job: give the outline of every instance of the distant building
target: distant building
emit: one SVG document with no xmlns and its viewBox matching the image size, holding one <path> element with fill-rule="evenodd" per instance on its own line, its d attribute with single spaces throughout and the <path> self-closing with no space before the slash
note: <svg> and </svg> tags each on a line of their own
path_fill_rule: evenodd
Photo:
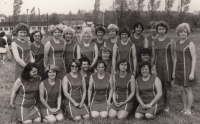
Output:
<svg viewBox="0 0 200 124">
<path fill-rule="evenodd" d="M 5 22 L 5 17 L 2 15 L 0 15 L 0 22 Z"/>
<path fill-rule="evenodd" d="M 61 23 L 64 25 L 66 25 L 75 29 L 77 33 L 80 33 L 82 30 L 83 29 L 86 27 L 87 27 L 87 25 L 85 21 L 83 20 L 73 20 L 71 21 L 62 21 Z"/>
</svg>

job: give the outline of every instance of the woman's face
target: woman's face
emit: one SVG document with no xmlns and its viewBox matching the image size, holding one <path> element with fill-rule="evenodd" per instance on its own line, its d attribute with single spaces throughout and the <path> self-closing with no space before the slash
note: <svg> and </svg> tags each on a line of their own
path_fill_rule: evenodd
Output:
<svg viewBox="0 0 200 124">
<path fill-rule="evenodd" d="M 116 35 L 116 30 L 109 30 L 109 36 L 112 38 L 116 37 L 117 33 Z"/>
<path fill-rule="evenodd" d="M 65 33 L 64 36 L 65 34 L 65 39 L 66 41 L 70 41 L 72 38 L 72 34 L 70 33 Z"/>
<path fill-rule="evenodd" d="M 49 78 L 51 79 L 55 79 L 56 75 L 56 72 L 51 70 L 49 70 L 48 75 Z"/>
<path fill-rule="evenodd" d="M 150 29 L 150 31 L 153 35 L 156 34 L 157 34 L 156 28 L 152 26 Z"/>
<path fill-rule="evenodd" d="M 102 59 L 104 60 L 108 60 L 110 55 L 109 51 L 102 51 Z"/>
<path fill-rule="evenodd" d="M 142 28 L 140 24 L 139 26 L 135 28 L 135 33 L 140 34 L 142 33 Z"/>
<path fill-rule="evenodd" d="M 84 33 L 83 37 L 82 35 L 83 42 L 88 43 L 91 41 L 91 38 L 89 34 L 88 33 Z"/>
<path fill-rule="evenodd" d="M 147 61 L 147 63 L 150 59 L 150 56 L 147 54 L 141 54 L 141 57 L 142 61 Z"/>
<path fill-rule="evenodd" d="M 187 38 L 188 34 L 187 33 L 187 29 L 182 29 L 184 30 L 180 30 L 179 33 L 180 38 L 183 39 Z"/>
<path fill-rule="evenodd" d="M 120 71 L 124 72 L 127 71 L 127 62 L 123 63 L 122 62 L 119 66 Z"/>
<path fill-rule="evenodd" d="M 104 35 L 104 32 L 102 31 L 97 31 L 97 37 L 100 39 L 102 39 Z"/>
<path fill-rule="evenodd" d="M 150 72 L 149 71 L 149 67 L 146 65 L 145 65 L 141 68 L 141 72 L 142 76 L 147 77 L 148 76 Z"/>
<path fill-rule="evenodd" d="M 166 28 L 162 26 L 158 26 L 158 30 L 157 28 L 158 32 L 158 34 L 162 36 L 164 36 L 166 33 Z"/>
<path fill-rule="evenodd" d="M 33 68 L 30 72 L 30 75 L 32 78 L 36 78 L 37 76 L 37 68 Z"/>
<path fill-rule="evenodd" d="M 33 35 L 34 41 L 35 42 L 40 43 L 41 37 L 40 32 L 38 32 Z"/>
<path fill-rule="evenodd" d="M 53 32 L 53 36 L 55 39 L 59 39 L 61 35 L 61 31 L 57 29 Z"/>
<path fill-rule="evenodd" d="M 75 62 L 72 62 L 71 68 L 71 72 L 77 72 L 79 67 Z"/>
<path fill-rule="evenodd" d="M 27 36 L 27 31 L 25 30 L 19 30 L 18 33 L 18 37 L 22 40 L 24 40 Z"/>
<path fill-rule="evenodd" d="M 89 66 L 88 61 L 83 61 L 81 67 L 82 70 L 86 72 L 87 70 L 88 72 Z"/>
<path fill-rule="evenodd" d="M 126 42 L 128 38 L 129 38 L 127 33 L 121 33 L 121 40 L 125 42 L 125 40 Z"/>
<path fill-rule="evenodd" d="M 105 68 L 103 63 L 99 63 L 97 66 L 97 72 L 101 74 L 104 73 Z"/>
</svg>

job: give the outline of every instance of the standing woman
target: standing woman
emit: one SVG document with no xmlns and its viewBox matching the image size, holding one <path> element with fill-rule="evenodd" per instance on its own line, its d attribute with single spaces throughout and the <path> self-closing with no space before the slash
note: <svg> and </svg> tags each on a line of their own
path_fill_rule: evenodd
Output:
<svg viewBox="0 0 200 124">
<path fill-rule="evenodd" d="M 113 53 L 113 48 L 114 44 L 120 41 L 119 36 L 118 38 L 119 28 L 114 24 L 110 24 L 109 26 L 108 24 L 107 31 L 108 29 L 109 38 L 106 40 L 105 45 L 106 46 L 110 48 Z"/>
<path fill-rule="evenodd" d="M 128 28 L 127 27 L 123 27 L 120 31 L 119 35 L 121 40 L 119 42 L 115 43 L 114 47 L 113 48 L 112 65 L 114 73 L 115 75 L 116 71 L 116 63 L 120 60 L 124 59 L 128 61 L 128 62 L 132 64 L 130 65 L 134 67 L 130 67 L 130 72 L 128 73 L 132 73 L 134 76 L 136 73 L 137 65 L 136 50 L 135 45 L 129 40 L 128 40 L 130 36 L 130 33 Z M 118 60 L 117 58 L 118 55 Z M 134 63 L 131 63 L 132 62 Z"/>
<path fill-rule="evenodd" d="M 10 105 L 13 107 L 16 114 L 18 120 L 25 124 L 31 123 L 33 122 L 40 123 L 41 121 L 41 117 L 40 113 L 38 109 L 38 101 L 39 85 L 41 81 L 40 75 L 39 77 L 37 74 L 37 68 L 35 64 L 33 63 L 28 63 L 24 68 L 22 72 L 20 77 L 15 81 L 14 86 L 12 91 Z"/>
<path fill-rule="evenodd" d="M 148 48 L 151 52 L 152 54 L 152 42 L 156 40 L 158 38 L 158 34 L 156 30 L 156 26 L 157 22 L 155 21 L 151 21 L 148 26 L 149 29 L 151 33 L 152 34 L 148 36 L 147 39 L 148 44 Z"/>
<path fill-rule="evenodd" d="M 3 36 L 0 32 L 0 61 L 4 64 L 5 64 L 6 58 L 6 44 L 7 44 L 4 38 L 3 37 Z"/>
<path fill-rule="evenodd" d="M 92 73 L 94 70 L 94 66 L 98 58 L 98 49 L 96 43 L 90 41 L 92 41 L 92 34 L 91 30 L 85 28 L 85 30 L 84 28 L 81 35 L 81 39 L 82 43 L 78 44 L 77 47 L 77 58 L 80 59 L 82 55 L 83 56 L 89 57 L 88 58 L 90 61 L 91 65 L 89 65 L 89 68 Z"/>
<path fill-rule="evenodd" d="M 17 40 L 13 41 L 11 45 L 13 54 L 16 61 L 15 70 L 15 81 L 19 76 L 20 78 L 20 75 L 27 63 L 31 62 L 35 62 L 34 61 L 30 48 L 30 44 L 31 45 L 30 41 L 27 41 L 26 37 L 29 32 L 29 28 L 27 24 L 21 23 L 19 23 L 15 28 L 15 32 L 16 32 L 18 36 Z"/>
<path fill-rule="evenodd" d="M 113 94 L 113 103 L 109 112 L 109 117 L 116 117 L 116 115 L 118 119 L 125 119 L 132 109 L 133 107 L 133 97 L 135 93 L 135 79 L 133 75 L 126 70 L 129 70 L 130 68 L 130 66 L 127 60 L 126 59 L 120 60 L 117 65 L 117 70 L 120 72 L 113 76 L 114 89 Z"/>
<path fill-rule="evenodd" d="M 45 71 L 45 73 L 49 76 L 47 76 L 48 78 L 40 83 L 39 89 L 40 93 L 40 102 L 41 100 L 40 107 L 41 115 L 42 117 L 44 122 L 47 122 L 54 123 L 57 121 L 62 121 L 64 118 L 62 111 L 60 108 L 61 106 L 61 79 L 56 78 L 56 74 L 57 75 L 59 70 L 58 69 L 55 65 L 48 65 Z"/>
<path fill-rule="evenodd" d="M 64 51 L 64 44 L 65 44 L 63 40 L 60 39 L 61 34 L 63 31 L 63 25 L 59 24 L 61 25 L 51 25 L 49 29 L 50 32 L 53 36 L 53 38 L 49 41 L 46 42 L 44 50 L 44 65 L 46 69 L 47 67 L 47 65 L 55 65 L 60 71 L 57 76 L 57 78 L 61 79 L 65 76 L 66 72 L 64 61 L 63 55 Z"/>
<path fill-rule="evenodd" d="M 141 119 L 144 117 L 147 119 L 151 119 L 156 117 L 156 113 L 157 114 L 162 111 L 164 107 L 163 108 L 162 90 L 162 86 L 161 82 L 157 76 L 152 74 L 151 73 L 151 64 L 148 62 L 142 62 L 139 66 L 139 75 L 140 75 L 136 80 L 136 96 L 139 103 L 139 105 L 135 113 L 135 118 L 137 119 Z"/>
<path fill-rule="evenodd" d="M 96 28 L 96 32 L 95 32 L 97 37 L 94 39 L 92 39 L 92 42 L 95 42 L 98 48 L 98 51 L 100 51 L 100 48 L 103 46 L 105 46 L 105 39 L 102 37 L 105 35 L 106 29 L 105 31 L 104 27 L 100 26 Z"/>
<path fill-rule="evenodd" d="M 142 34 L 142 33 L 144 29 L 143 24 L 139 22 L 136 22 L 133 27 L 133 33 L 134 33 L 130 38 L 130 39 L 134 44 L 136 48 L 136 55 L 138 59 L 137 58 L 137 62 L 138 62 L 142 61 L 138 58 L 141 58 L 139 57 L 139 53 L 142 48 L 147 48 L 148 46 L 147 40 L 146 39 Z"/>
<path fill-rule="evenodd" d="M 63 38 L 65 39 L 65 43 L 64 54 L 65 62 L 66 72 L 69 73 L 71 72 L 71 67 L 70 63 L 72 59 L 75 59 L 76 50 L 77 42 L 74 38 L 75 32 L 75 30 L 73 28 L 69 27 L 65 27 L 63 30 Z"/>
<path fill-rule="evenodd" d="M 62 86 L 65 97 L 64 101 L 66 114 L 75 121 L 80 121 L 83 117 L 83 119 L 87 119 L 90 117 L 89 112 L 84 102 L 85 102 L 86 92 L 86 88 L 85 79 L 78 71 L 80 67 L 80 63 L 78 60 L 74 59 L 73 59 L 71 63 L 71 72 L 67 74 L 67 75 L 63 77 Z"/>
<path fill-rule="evenodd" d="M 157 24 L 156 29 L 158 34 L 159 34 L 158 38 L 154 41 L 152 48 L 152 63 L 153 63 L 155 59 L 155 66 L 157 74 L 162 83 L 163 89 L 163 94 L 165 106 L 165 111 L 168 112 L 169 110 L 169 103 L 171 95 L 170 92 L 171 88 L 171 84 L 173 68 L 174 52 L 174 44 L 173 40 L 166 36 L 167 30 L 168 32 L 169 27 L 167 23 L 163 21 L 159 21 Z"/>
<path fill-rule="evenodd" d="M 35 31 L 33 31 L 30 36 L 30 41 L 32 42 L 31 46 L 30 46 L 33 57 L 35 60 L 35 64 L 37 65 L 38 69 L 38 75 L 40 75 L 43 81 L 45 79 L 44 70 L 44 61 L 43 63 L 44 55 L 44 45 L 41 43 L 42 35 L 41 31 L 37 30 Z"/>
<path fill-rule="evenodd" d="M 110 105 L 111 105 L 111 101 L 113 90 L 112 77 L 109 73 L 105 72 L 106 64 L 104 61 L 100 60 L 98 60 L 96 64 L 96 68 L 97 72 L 91 75 L 89 84 L 88 95 L 88 105 L 90 108 L 92 118 L 96 118 L 100 117 L 103 118 L 107 118 Z M 92 97 L 92 93 L 94 93 L 93 95 Z"/>
<path fill-rule="evenodd" d="M 188 23 L 183 23 L 179 25 L 178 26 L 176 30 L 180 38 L 180 39 L 176 44 L 175 50 L 174 69 L 173 74 L 173 78 L 175 78 L 175 84 L 179 85 L 181 91 L 183 103 L 184 108 L 183 109 L 181 112 L 185 114 L 191 114 L 191 109 L 193 101 L 193 97 L 192 88 L 196 83 L 195 71 L 196 61 L 196 52 L 194 43 L 192 41 L 188 40 L 188 36 L 191 31 L 190 32 L 190 27 Z"/>
<path fill-rule="evenodd" d="M 107 72 L 111 74 L 112 72 L 113 74 L 112 69 L 112 53 L 109 47 L 104 46 L 102 47 L 101 47 L 99 55 L 99 59 L 104 61 L 106 64 L 105 72 Z"/>
</svg>

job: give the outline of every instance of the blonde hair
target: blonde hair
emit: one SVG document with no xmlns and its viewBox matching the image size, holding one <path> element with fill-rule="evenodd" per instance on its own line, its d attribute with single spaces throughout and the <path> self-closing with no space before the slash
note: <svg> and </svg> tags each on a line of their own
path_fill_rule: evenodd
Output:
<svg viewBox="0 0 200 124">
<path fill-rule="evenodd" d="M 48 29 L 48 30 L 52 35 L 53 33 L 56 29 L 60 31 L 62 34 L 64 26 L 63 24 L 59 24 L 57 25 L 50 25 Z"/>
<path fill-rule="evenodd" d="M 117 27 L 115 24 L 110 24 L 110 26 L 109 24 L 107 28 L 108 32 L 110 30 L 115 30 L 117 35 L 119 31 L 118 25 Z"/>
<path fill-rule="evenodd" d="M 60 70 L 54 65 L 49 65 L 51 64 L 47 65 L 46 70 L 45 68 L 45 73 L 49 73 L 47 72 L 52 71 L 58 73 Z"/>
<path fill-rule="evenodd" d="M 176 32 L 179 36 L 179 32 L 185 29 L 187 30 L 187 32 L 188 36 L 190 32 L 191 34 L 190 25 L 187 23 L 182 23 L 178 25 L 176 29 Z"/>
<path fill-rule="evenodd" d="M 73 35 L 74 35 L 75 31 L 73 28 L 69 27 L 68 28 L 65 24 L 63 30 L 63 34 L 69 33 Z"/>
<path fill-rule="evenodd" d="M 89 35 L 91 38 L 92 40 L 92 32 L 90 28 L 84 28 L 81 33 L 80 38 L 81 42 L 83 38 L 83 36 L 85 33 L 89 34 Z"/>
</svg>

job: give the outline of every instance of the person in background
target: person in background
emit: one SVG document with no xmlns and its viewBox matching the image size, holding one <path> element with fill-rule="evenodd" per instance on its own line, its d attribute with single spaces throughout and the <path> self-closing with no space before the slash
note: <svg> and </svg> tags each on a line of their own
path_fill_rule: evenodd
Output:
<svg viewBox="0 0 200 124">
<path fill-rule="evenodd" d="M 3 37 L 2 33 L 0 33 L 0 59 L 1 63 L 5 64 L 6 58 L 6 44 L 7 44 L 4 38 Z"/>
<path fill-rule="evenodd" d="M 98 48 L 98 51 L 100 51 L 100 48 L 103 46 L 105 46 L 105 39 L 103 38 L 105 34 L 106 31 L 104 27 L 102 26 L 98 26 L 95 31 L 96 37 L 97 38 L 92 39 L 92 42 L 95 42 Z"/>
<path fill-rule="evenodd" d="M 110 24 L 110 26 L 109 24 L 107 28 L 109 37 L 105 42 L 105 46 L 109 47 L 111 50 L 113 54 L 113 48 L 114 44 L 120 41 L 120 38 L 118 37 L 119 29 L 115 24 Z"/>
<path fill-rule="evenodd" d="M 87 29 L 83 29 L 82 33 L 81 34 L 81 39 L 82 43 L 78 44 L 77 47 L 77 59 L 79 59 L 83 56 L 85 56 L 89 59 L 91 64 L 89 66 L 89 70 L 92 72 L 94 72 L 94 66 L 98 58 L 98 48 L 96 44 L 97 43 L 91 42 L 92 40 L 92 34 L 91 30 Z"/>
<path fill-rule="evenodd" d="M 10 53 L 12 61 L 13 59 L 13 54 L 11 49 L 12 37 L 12 33 L 9 33 L 5 36 L 7 36 L 8 50 L 9 54 Z M 7 53 L 7 55 L 8 55 L 8 54 Z M 8 56 L 7 57 L 8 59 Z"/>
<path fill-rule="evenodd" d="M 65 26 L 63 30 L 63 37 L 65 41 L 64 53 L 65 65 L 66 69 L 66 73 L 70 73 L 71 71 L 71 66 L 70 64 L 71 60 L 76 58 L 76 47 L 78 43 L 74 38 L 75 32 L 75 30 L 73 28 Z"/>
<path fill-rule="evenodd" d="M 89 111 L 84 102 L 85 102 L 86 93 L 86 89 L 85 78 L 78 72 L 80 68 L 80 63 L 78 60 L 74 59 L 73 59 L 71 63 L 71 72 L 67 74 L 67 75 L 63 77 L 62 86 L 65 98 L 64 99 L 65 110 L 67 115 L 75 121 L 80 121 L 82 118 L 86 120 L 91 117 L 90 116 Z"/>
<path fill-rule="evenodd" d="M 170 90 L 171 92 L 171 85 L 173 68 L 174 52 L 174 48 L 175 44 L 173 40 L 170 38 L 166 36 L 166 35 L 168 31 L 169 27 L 167 23 L 163 21 L 160 21 L 157 23 L 156 30 L 159 36 L 158 37 L 153 43 L 152 48 L 152 66 L 155 62 L 156 73 L 160 80 L 161 80 L 163 89 L 163 96 L 165 105 L 165 109 L 163 109 L 167 112 L 169 111 L 170 99 L 171 95 Z"/>
<path fill-rule="evenodd" d="M 14 40 L 11 45 L 13 54 L 16 61 L 15 70 L 15 81 L 19 76 L 20 78 L 20 75 L 27 63 L 31 62 L 35 62 L 34 61 L 30 48 L 31 42 L 29 41 L 27 41 L 26 37 L 29 32 L 29 28 L 27 24 L 23 23 L 19 23 L 15 28 L 15 33 L 16 31 L 18 38 L 17 36 L 17 40 Z"/>
<path fill-rule="evenodd" d="M 121 59 L 117 64 L 117 68 L 118 72 L 117 74 L 113 76 L 113 83 L 114 87 L 113 94 L 113 103 L 109 111 L 109 117 L 112 118 L 116 117 L 116 115 L 118 119 L 125 119 L 128 115 L 132 109 L 133 107 L 133 97 L 135 93 L 135 80 L 134 76 L 130 73 L 128 73 L 128 69 L 130 69 L 130 66 L 127 60 L 125 59 Z"/>
<path fill-rule="evenodd" d="M 44 46 L 41 42 L 42 38 L 42 34 L 41 31 L 37 30 L 36 30 L 32 32 L 30 36 L 30 41 L 32 42 L 31 46 L 30 46 L 33 57 L 35 60 L 35 64 L 37 65 L 38 69 L 38 75 L 40 75 L 43 81 L 45 79 L 44 70 L 45 70 L 44 67 L 44 61 L 43 63 L 44 57 Z"/>
<path fill-rule="evenodd" d="M 39 85 L 41 81 L 40 75 L 39 77 L 37 74 L 37 66 L 33 63 L 27 63 L 22 72 L 20 77 L 15 81 L 11 95 L 11 99 L 10 104 L 12 108 L 14 108 L 18 121 L 22 122 L 24 124 L 33 123 L 31 122 L 40 123 L 41 121 L 41 117 L 40 112 L 38 108 L 38 103 Z"/>
<path fill-rule="evenodd" d="M 111 105 L 111 100 L 113 92 L 113 88 L 112 77 L 108 72 L 105 72 L 106 64 L 103 60 L 98 60 L 95 66 L 97 72 L 91 75 L 90 78 L 88 92 L 88 105 L 90 108 L 92 118 L 96 118 L 100 117 L 103 118 L 107 118 L 108 116 L 108 112 Z M 93 92 L 93 96 L 92 94 Z"/>
<path fill-rule="evenodd" d="M 176 44 L 175 51 L 174 68 L 173 72 L 172 77 L 175 78 L 175 84 L 179 85 L 182 97 L 183 105 L 184 109 L 180 112 L 182 113 L 191 115 L 191 109 L 193 101 L 193 97 L 192 86 L 194 86 L 196 83 L 195 69 L 196 65 L 196 51 L 194 43 L 188 39 L 188 35 L 190 34 L 190 27 L 188 23 L 180 23 L 176 29 L 176 31 L 177 33 L 180 38 Z"/>
<path fill-rule="evenodd" d="M 160 80 L 156 75 L 152 75 L 151 72 L 151 64 L 148 62 L 143 61 L 139 66 L 139 72 L 140 76 L 136 79 L 136 96 L 139 103 L 139 105 L 137 109 L 136 108 L 135 117 L 137 119 L 141 119 L 145 117 L 146 119 L 150 119 L 155 118 L 158 113 L 162 111 L 164 107 L 163 103 L 162 94 L 162 85 Z"/>
<path fill-rule="evenodd" d="M 46 42 L 44 49 L 44 63 L 45 69 L 50 63 L 50 65 L 54 65 L 60 70 L 57 76 L 57 78 L 62 79 L 63 79 L 63 78 L 66 74 L 65 64 L 64 59 L 64 49 L 65 43 L 64 41 L 60 39 L 61 33 L 63 33 L 63 28 L 65 27 L 61 24 L 57 25 L 51 25 L 49 29 L 49 31 L 53 36 L 53 38 L 49 41 Z"/>
<path fill-rule="evenodd" d="M 45 75 L 46 74 L 48 78 L 44 80 L 40 83 L 39 89 L 40 95 L 40 100 L 41 102 L 39 107 L 40 109 L 41 115 L 43 119 L 43 122 L 47 122 L 54 123 L 57 121 L 62 121 L 64 118 L 61 108 L 61 83 L 62 85 L 61 79 L 59 79 L 56 77 L 58 73 L 59 70 L 58 69 L 55 65 L 48 65 L 45 71 Z"/>
<path fill-rule="evenodd" d="M 124 27 L 120 29 L 119 37 L 120 35 L 120 41 L 116 43 L 115 44 L 113 48 L 112 65 L 114 73 L 115 75 L 116 71 L 116 63 L 120 60 L 125 59 L 129 62 L 131 66 L 130 67 L 130 72 L 128 72 L 134 75 L 134 76 L 136 75 L 137 63 L 136 49 L 134 44 L 129 40 L 130 34 L 130 32 L 128 28 L 126 27 Z"/>
<path fill-rule="evenodd" d="M 148 44 L 148 48 L 151 52 L 152 54 L 152 42 L 156 39 L 158 38 L 158 34 L 156 30 L 156 26 L 157 22 L 156 21 L 153 21 L 149 22 L 149 23 L 148 27 L 151 33 L 152 34 L 148 36 L 147 39 Z"/>
</svg>

